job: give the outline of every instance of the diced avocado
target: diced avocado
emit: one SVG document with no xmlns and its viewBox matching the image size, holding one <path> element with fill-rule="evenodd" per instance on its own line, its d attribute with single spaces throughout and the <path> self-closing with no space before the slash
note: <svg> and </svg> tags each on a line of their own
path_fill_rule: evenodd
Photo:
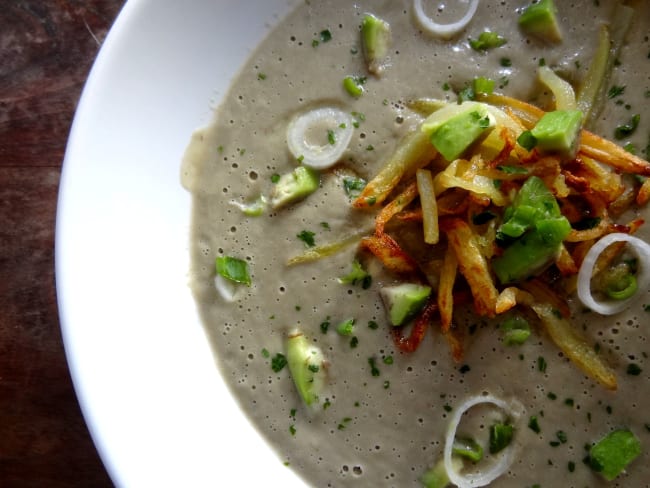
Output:
<svg viewBox="0 0 650 488">
<path fill-rule="evenodd" d="M 493 270 L 502 284 L 518 281 L 534 275 L 545 268 L 556 255 L 562 242 L 571 231 L 571 224 L 561 213 L 558 203 L 551 191 L 547 188 L 542 179 L 536 176 L 530 176 L 523 185 L 515 197 L 512 206 L 508 208 L 504 214 L 504 222 L 496 232 L 501 239 L 516 239 L 503 253 L 492 261 Z"/>
<path fill-rule="evenodd" d="M 272 208 L 277 208 L 295 202 L 304 198 L 318 189 L 320 182 L 319 172 L 305 166 L 298 166 L 292 172 L 282 175 L 277 182 L 273 191 L 271 202 Z"/>
<path fill-rule="evenodd" d="M 546 112 L 531 131 L 532 136 L 536 139 L 538 148 L 545 152 L 558 152 L 570 156 L 574 155 L 579 141 L 579 133 L 581 126 L 583 115 L 581 111 L 577 110 L 559 110 L 551 112 Z"/>
<path fill-rule="evenodd" d="M 325 382 L 324 357 L 320 349 L 315 346 L 299 331 L 293 331 L 289 336 L 286 343 L 287 361 L 292 378 L 299 393 L 305 404 L 309 406 L 319 401 L 319 396 L 324 388 Z"/>
<path fill-rule="evenodd" d="M 552 261 L 559 251 L 561 242 L 565 239 L 571 230 L 570 222 L 564 217 L 541 219 L 535 223 L 535 228 L 525 234 L 504 250 L 503 254 L 493 259 L 492 264 L 493 269 L 501 284 L 506 284 L 522 280 L 534 275 L 542 270 Z"/>
<path fill-rule="evenodd" d="M 529 230 L 533 228 L 538 221 L 549 218 L 557 218 L 562 216 L 556 198 L 546 186 L 542 179 L 536 176 L 530 176 L 522 186 L 515 197 L 512 206 L 508 207 L 504 213 L 504 221 L 497 231 L 500 237 L 505 239 L 519 237 Z"/>
<path fill-rule="evenodd" d="M 391 40 L 391 32 L 390 25 L 385 21 L 371 14 L 366 14 L 361 25 L 361 36 L 363 51 L 369 72 L 379 76 L 384 68 L 387 55 L 389 51 Z"/>
<path fill-rule="evenodd" d="M 431 292 L 431 287 L 412 283 L 404 283 L 399 285 L 383 287 L 380 292 L 385 306 L 388 312 L 391 325 L 398 326 L 402 325 L 422 308 L 426 302 Z"/>
<path fill-rule="evenodd" d="M 557 11 L 555 6 L 553 0 L 540 0 L 539 2 L 529 5 L 521 14 L 518 21 L 520 28 L 526 33 L 537 37 L 545 41 L 554 42 L 559 42 L 563 39 L 556 16 Z"/>
<path fill-rule="evenodd" d="M 479 104 L 477 105 L 472 105 L 466 110 L 450 118 L 436 128 L 431 135 L 431 142 L 441 155 L 448 161 L 452 161 L 460 157 L 470 145 L 480 137 L 493 129 L 495 125 L 495 119 L 486 108 Z"/>
<path fill-rule="evenodd" d="M 507 221 L 506 221 L 499 227 L 498 231 L 501 237 L 513 238 L 517 238 L 521 236 L 533 226 L 535 221 L 544 216 L 538 209 L 529 205 L 519 205 L 514 207 Z"/>
<path fill-rule="evenodd" d="M 546 217 L 559 217 L 561 214 L 560 208 L 554 195 L 548 188 L 542 179 L 537 176 L 531 176 L 524 183 L 517 194 L 513 202 L 514 207 L 524 206 L 524 205 L 536 208 Z"/>
<path fill-rule="evenodd" d="M 589 463 L 592 468 L 598 472 L 609 481 L 611 481 L 621 474 L 630 463 L 641 454 L 641 446 L 640 442 L 634 434 L 628 430 L 621 429 L 613 431 L 590 448 L 589 455 Z"/>
</svg>

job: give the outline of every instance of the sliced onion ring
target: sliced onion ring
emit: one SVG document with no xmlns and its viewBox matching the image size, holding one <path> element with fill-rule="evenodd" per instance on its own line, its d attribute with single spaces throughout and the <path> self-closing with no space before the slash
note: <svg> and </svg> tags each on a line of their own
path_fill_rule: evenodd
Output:
<svg viewBox="0 0 650 488">
<path fill-rule="evenodd" d="M 594 299 L 591 293 L 591 280 L 598 257 L 609 246 L 617 242 L 627 242 L 638 259 L 640 268 L 637 278 L 639 291 L 645 291 L 650 281 L 650 245 L 639 238 L 623 233 L 611 233 L 602 238 L 594 244 L 584 258 L 578 274 L 577 288 L 578 296 L 585 306 L 602 315 L 612 315 L 623 310 L 637 297 L 638 293 L 625 300 L 598 302 Z"/>
<path fill-rule="evenodd" d="M 336 108 L 324 107 L 307 112 L 296 117 L 289 124 L 287 130 L 287 141 L 289 149 L 293 155 L 305 165 L 315 169 L 325 169 L 335 164 L 339 160 L 349 144 L 353 133 L 353 120 L 349 114 Z M 323 132 L 318 138 L 324 137 L 330 130 L 333 136 L 333 141 L 327 141 L 323 144 L 315 144 L 310 141 L 310 134 L 311 130 Z"/>
<path fill-rule="evenodd" d="M 523 415 L 523 406 L 517 401 L 507 402 L 491 395 L 476 395 L 465 400 L 455 411 L 451 418 L 445 438 L 444 457 L 444 464 L 450 481 L 460 488 L 473 488 L 485 486 L 506 472 L 514 461 L 515 450 L 512 444 L 499 454 L 499 459 L 493 465 L 477 474 L 462 475 L 456 468 L 452 456 L 452 450 L 457 430 L 463 414 L 475 406 L 481 404 L 491 404 L 508 413 L 515 423 Z"/>
<path fill-rule="evenodd" d="M 459 20 L 455 22 L 447 24 L 442 24 L 434 22 L 424 11 L 423 4 L 423 0 L 414 0 L 414 10 L 417 21 L 424 30 L 430 34 L 447 39 L 452 37 L 465 28 L 472 19 L 476 12 L 478 6 L 479 0 L 470 0 L 469 6 L 465 15 Z"/>
</svg>

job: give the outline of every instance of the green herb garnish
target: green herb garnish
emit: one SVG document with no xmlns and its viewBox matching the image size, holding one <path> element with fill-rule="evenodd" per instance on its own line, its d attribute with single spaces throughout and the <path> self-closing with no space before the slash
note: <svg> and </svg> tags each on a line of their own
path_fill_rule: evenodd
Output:
<svg viewBox="0 0 650 488">
<path fill-rule="evenodd" d="M 248 265 L 246 261 L 228 256 L 221 256 L 216 258 L 216 272 L 221 276 L 231 281 L 251 286 L 251 280 L 248 269 Z"/>
<path fill-rule="evenodd" d="M 314 247 L 315 245 L 315 233 L 310 231 L 304 230 L 302 230 L 297 236 L 300 240 L 304 242 L 307 247 Z"/>
<path fill-rule="evenodd" d="M 281 353 L 277 353 L 272 359 L 271 362 L 271 366 L 272 370 L 276 373 L 280 371 L 287 365 L 287 361 L 286 356 Z"/>
<path fill-rule="evenodd" d="M 489 438 L 489 452 L 492 454 L 498 453 L 509 445 L 514 435 L 514 428 L 512 425 L 501 423 L 496 423 L 490 427 Z"/>
<path fill-rule="evenodd" d="M 494 32 L 489 31 L 485 31 L 479 35 L 478 39 L 474 40 L 470 39 L 469 42 L 471 48 L 477 51 L 483 51 L 499 47 L 505 44 L 507 41 L 504 37 Z"/>
</svg>

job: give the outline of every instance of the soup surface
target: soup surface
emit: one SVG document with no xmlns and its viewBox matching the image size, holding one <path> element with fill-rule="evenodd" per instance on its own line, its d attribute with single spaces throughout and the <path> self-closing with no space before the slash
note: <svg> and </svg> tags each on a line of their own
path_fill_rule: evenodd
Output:
<svg viewBox="0 0 650 488">
<path fill-rule="evenodd" d="M 492 485 L 503 487 L 543 487 L 647 486 L 650 482 L 650 377 L 647 293 L 624 312 L 608 317 L 586 312 L 577 299 L 571 296 L 572 321 L 616 371 L 619 389 L 609 392 L 570 362 L 535 323 L 532 336 L 522 345 L 506 346 L 496 321 L 477 317 L 471 308 L 456 310 L 453 323 L 466 332 L 464 357 L 457 363 L 434 323 L 416 352 L 404 354 L 395 347 L 379 290 L 396 281 L 368 256 L 362 261 L 373 278 L 369 287 L 339 283 L 339 278 L 348 274 L 359 251 L 355 244 L 315 262 L 288 267 L 287 259 L 305 252 L 309 235 L 317 245 L 335 242 L 373 226 L 375 212 L 354 210 L 341 182 L 345 173 L 371 180 L 405 134 L 415 129 L 422 117 L 408 108 L 408 101 L 423 97 L 454 101 L 461 90 L 479 75 L 496 81 L 496 91 L 544 106 L 549 97 L 537 80 L 538 66 L 545 63 L 577 87 L 583 81 L 597 44 L 599 26 L 609 20 L 614 3 L 593 0 L 557 2 L 563 42 L 544 44 L 521 33 L 516 22 L 524 1 L 481 1 L 475 17 L 460 34 L 447 41 L 425 34 L 414 19 L 410 0 L 358 1 L 311 0 L 302 4 L 268 36 L 242 68 L 210 127 L 195 132 L 183 165 L 183 183 L 193 194 L 191 285 L 221 370 L 245 413 L 276 449 L 279 457 L 312 486 L 391 486 L 400 487 L 421 486 L 420 477 L 442 458 L 445 432 L 453 412 L 464 399 L 484 393 L 521 403 L 524 411 L 514 435 L 515 462 Z M 351 142 L 337 166 L 321 173 L 320 189 L 299 202 L 251 218 L 232 202 L 247 203 L 273 191 L 275 175 L 288 173 L 299 164 L 287 148 L 286 127 L 295 114 L 328 105 L 352 114 L 355 126 Z M 646 110 L 650 87 L 650 3 L 637 2 L 635 18 L 608 83 L 625 89 L 607 100 L 593 130 L 612 140 L 615 128 L 641 113 L 637 129 L 620 143 L 632 143 L 643 157 L 650 131 Z M 303 405 L 287 367 L 279 369 L 273 359 L 286 352 L 287 334 L 297 327 L 327 357 L 327 385 L 317 409 Z M 607 482 L 583 462 L 589 446 L 617 428 L 630 429 L 641 442 L 642 453 L 617 480 Z M 386 67 L 381 78 L 368 74 L 361 47 L 359 25 L 369 11 L 391 25 L 392 41 Z M 226 301 L 215 289 L 215 258 L 229 255 L 247 261 L 252 284 L 238 287 L 233 301 Z M 465 416 L 460 430 L 482 440 L 499 412 L 478 406 Z M 467 39 L 477 39 L 485 29 L 501 34 L 508 41 L 500 47 L 481 52 L 471 48 Z M 444 8 L 427 12 L 441 23 L 461 18 L 466 3 L 446 2 Z M 366 77 L 362 95 L 356 99 L 344 90 L 342 80 L 348 75 Z M 351 337 L 336 333 L 338 323 L 355 319 Z M 645 209 L 632 209 L 627 217 L 643 216 Z M 539 429 L 529 428 L 530 417 L 536 417 Z M 642 227 L 638 234 L 648 242 L 648 232 Z M 637 374 L 628 374 L 633 363 Z"/>
</svg>

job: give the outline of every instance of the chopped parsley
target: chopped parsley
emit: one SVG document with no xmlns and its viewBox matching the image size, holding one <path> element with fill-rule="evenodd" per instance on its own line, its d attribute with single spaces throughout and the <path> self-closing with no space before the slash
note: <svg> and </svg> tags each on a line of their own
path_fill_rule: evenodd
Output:
<svg viewBox="0 0 650 488">
<path fill-rule="evenodd" d="M 344 430 L 347 426 L 352 420 L 351 418 L 347 417 L 345 417 L 342 421 L 342 422 L 338 424 L 337 428 L 339 429 L 337 430 Z"/>
<path fill-rule="evenodd" d="M 637 376 L 641 374 L 642 370 L 639 365 L 634 363 L 630 363 L 627 367 L 626 371 L 628 375 Z"/>
<path fill-rule="evenodd" d="M 540 356 L 537 361 L 538 370 L 543 373 L 545 373 L 547 368 L 547 363 L 544 357 Z"/>
<path fill-rule="evenodd" d="M 619 140 L 629 136 L 634 133 L 639 124 L 640 118 L 640 114 L 634 114 L 628 123 L 620 125 L 621 126 L 616 127 L 614 134 L 615 138 Z"/>
<path fill-rule="evenodd" d="M 336 137 L 334 131 L 330 129 L 327 130 L 327 135 L 328 143 L 331 145 L 335 145 L 336 143 Z"/>
<path fill-rule="evenodd" d="M 329 317 L 327 317 L 327 318 L 325 321 L 321 322 L 320 327 L 321 332 L 325 334 L 328 330 L 330 325 Z"/>
<path fill-rule="evenodd" d="M 489 451 L 492 455 L 498 453 L 509 445 L 514 435 L 514 428 L 512 425 L 501 423 L 496 423 L 490 427 L 489 436 Z"/>
<path fill-rule="evenodd" d="M 343 187 L 345 192 L 348 197 L 353 198 L 358 197 L 365 187 L 367 183 L 363 178 L 357 177 L 343 177 Z"/>
<path fill-rule="evenodd" d="M 625 85 L 621 86 L 614 85 L 608 90 L 607 94 L 608 98 L 612 99 L 623 94 L 625 90 L 626 86 Z"/>
<path fill-rule="evenodd" d="M 277 373 L 278 372 L 282 370 L 287 364 L 287 360 L 285 356 L 281 353 L 277 353 L 272 359 L 271 362 L 271 367 L 273 371 Z"/>
<path fill-rule="evenodd" d="M 368 363 L 371 369 L 371 376 L 376 377 L 380 375 L 380 370 L 377 368 L 376 363 L 376 358 L 374 357 L 369 357 L 368 359 Z"/>
<path fill-rule="evenodd" d="M 541 432 L 541 428 L 540 428 L 537 416 L 531 416 L 528 423 L 528 427 L 534 432 L 538 434 Z"/>
<path fill-rule="evenodd" d="M 307 247 L 314 247 L 315 245 L 315 233 L 310 231 L 304 230 L 302 230 L 297 236 L 300 240 L 304 242 Z"/>
</svg>

